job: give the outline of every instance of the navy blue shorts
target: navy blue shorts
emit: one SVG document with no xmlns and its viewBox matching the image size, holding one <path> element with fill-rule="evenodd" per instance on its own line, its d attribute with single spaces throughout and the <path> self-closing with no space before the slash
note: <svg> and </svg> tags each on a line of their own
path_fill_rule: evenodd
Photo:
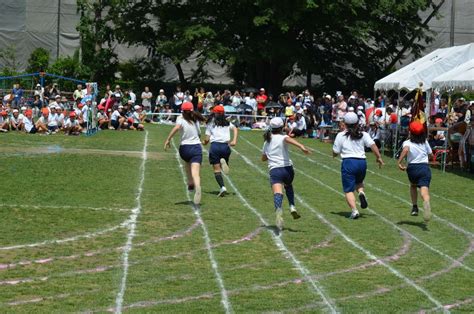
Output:
<svg viewBox="0 0 474 314">
<path fill-rule="evenodd" d="M 431 171 L 428 164 L 424 163 L 420 163 L 422 164 L 408 164 L 407 168 L 407 172 L 409 180 L 412 184 L 416 184 L 418 188 L 423 186 L 428 187 L 430 186 L 431 178 Z"/>
<path fill-rule="evenodd" d="M 270 170 L 270 181 L 271 185 L 279 183 L 279 184 L 290 185 L 292 184 L 294 177 L 294 171 L 292 166 L 288 166 L 286 167 L 282 167 L 274 168 Z"/>
<path fill-rule="evenodd" d="M 343 189 L 345 193 L 353 192 L 358 184 L 363 183 L 366 175 L 367 163 L 365 159 L 350 158 L 346 158 L 342 160 L 341 169 L 341 174 Z"/>
<path fill-rule="evenodd" d="M 118 120 L 111 120 L 111 126 L 115 129 L 117 130 L 119 128 L 120 124 Z"/>
<path fill-rule="evenodd" d="M 231 152 L 231 150 L 228 143 L 223 143 L 213 142 L 210 147 L 209 154 L 209 161 L 211 165 L 220 164 L 220 158 L 224 158 L 228 164 L 229 159 Z"/>
<path fill-rule="evenodd" d="M 181 145 L 179 148 L 179 154 L 182 159 L 186 162 L 191 163 L 197 163 L 201 164 L 202 162 L 202 149 L 201 144 L 195 144 L 191 145 Z"/>
</svg>

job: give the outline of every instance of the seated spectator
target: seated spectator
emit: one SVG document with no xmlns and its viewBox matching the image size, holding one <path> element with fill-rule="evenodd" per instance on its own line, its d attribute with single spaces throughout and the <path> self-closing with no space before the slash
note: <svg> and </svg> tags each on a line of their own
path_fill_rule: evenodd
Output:
<svg viewBox="0 0 474 314">
<path fill-rule="evenodd" d="M 6 110 L 2 110 L 0 113 L 0 132 L 4 132 L 4 133 L 8 132 L 9 128 L 9 120 L 8 113 Z"/>
<path fill-rule="evenodd" d="M 27 109 L 24 114 L 23 122 L 24 126 L 24 131 L 29 134 L 34 134 L 38 131 L 37 130 L 34 123 L 33 116 L 33 112 L 31 109 Z"/>
<path fill-rule="evenodd" d="M 432 132 L 431 132 L 429 141 L 428 141 L 432 149 L 433 148 L 439 146 L 441 147 L 445 145 L 445 141 L 446 139 L 445 135 L 445 131 L 441 130 L 436 130 Z M 434 127 L 437 128 L 443 127 L 443 119 L 441 118 L 436 118 L 435 121 Z"/>
<path fill-rule="evenodd" d="M 107 116 L 104 111 L 105 109 L 104 105 L 102 104 L 100 104 L 97 108 L 98 110 L 96 118 L 97 118 L 97 124 L 99 129 L 107 129 L 109 125 L 109 120 Z"/>
<path fill-rule="evenodd" d="M 130 127 L 130 128 L 134 130 L 143 131 L 144 129 L 144 127 L 143 122 L 145 118 L 145 114 L 143 114 L 142 109 L 142 107 L 138 105 L 135 105 L 134 108 L 135 110 L 132 115 L 132 123 Z"/>
<path fill-rule="evenodd" d="M 18 109 L 13 109 L 12 114 L 9 120 L 9 129 L 12 131 L 22 131 L 23 129 L 23 114 L 20 114 Z"/>
<path fill-rule="evenodd" d="M 75 118 L 77 117 L 75 112 L 73 111 L 69 113 L 69 119 L 67 119 L 63 126 L 62 130 L 64 131 L 65 135 L 80 135 L 82 131 L 82 126 L 81 128 L 79 121 Z"/>
<path fill-rule="evenodd" d="M 369 130 L 368 133 L 372 140 L 373 140 L 379 149 L 381 146 L 381 133 L 379 129 L 378 130 L 378 125 L 374 122 L 370 122 L 369 126 Z"/>
<path fill-rule="evenodd" d="M 51 106 L 50 108 L 50 112 L 47 119 L 47 125 L 49 133 L 53 134 L 57 133 L 59 129 L 58 126 L 59 115 L 58 115 L 56 110 L 56 106 Z"/>
<path fill-rule="evenodd" d="M 122 129 L 122 127 L 125 127 L 126 119 L 124 115 L 123 117 L 122 111 L 123 113 L 123 106 L 121 105 L 119 106 L 114 108 L 114 110 L 111 115 L 111 125 L 113 129 L 118 130 Z"/>
<path fill-rule="evenodd" d="M 41 117 L 37 120 L 35 124 L 35 128 L 36 128 L 38 133 L 44 133 L 49 134 L 48 125 L 49 109 L 47 108 L 42 108 L 41 113 Z"/>
</svg>

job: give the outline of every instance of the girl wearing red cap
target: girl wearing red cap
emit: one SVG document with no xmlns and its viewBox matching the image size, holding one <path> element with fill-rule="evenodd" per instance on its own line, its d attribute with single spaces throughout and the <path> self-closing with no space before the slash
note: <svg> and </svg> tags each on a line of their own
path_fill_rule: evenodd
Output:
<svg viewBox="0 0 474 314">
<path fill-rule="evenodd" d="M 35 134 L 37 131 L 32 116 L 33 118 L 33 111 L 30 109 L 26 110 L 25 112 L 23 121 L 24 125 L 24 131 L 27 133 L 31 134 Z"/>
<path fill-rule="evenodd" d="M 213 166 L 215 178 L 220 188 L 218 196 L 224 196 L 227 191 L 221 173 L 228 174 L 229 170 L 228 164 L 231 151 L 230 146 L 235 146 L 237 142 L 238 130 L 233 124 L 226 120 L 224 107 L 220 105 L 213 107 L 213 113 L 214 115 L 212 121 L 207 125 L 206 132 L 206 137 L 202 143 L 206 146 L 210 141 L 211 145 L 209 152 L 209 163 Z M 233 130 L 233 137 L 231 142 L 230 131 Z"/>
<path fill-rule="evenodd" d="M 305 154 L 309 154 L 309 150 L 305 146 L 289 136 L 282 134 L 284 124 L 282 118 L 276 117 L 270 120 L 270 128 L 264 134 L 265 142 L 263 146 L 261 159 L 268 162 L 268 166 L 270 174 L 270 182 L 272 187 L 276 217 L 276 226 L 281 231 L 283 227 L 282 207 L 283 199 L 283 189 L 284 187 L 290 206 L 290 213 L 294 219 L 300 218 L 294 204 L 294 192 L 292 183 L 294 178 L 294 172 L 291 159 L 289 158 L 288 143 L 301 149 Z"/>
<path fill-rule="evenodd" d="M 185 166 L 188 182 L 188 190 L 195 190 L 194 201 L 194 205 L 199 205 L 201 200 L 200 169 L 202 161 L 202 148 L 201 144 L 199 122 L 205 121 L 205 118 L 198 112 L 193 111 L 193 104 L 190 102 L 184 102 L 181 106 L 182 115 L 177 119 L 176 124 L 169 134 L 165 142 L 164 148 L 165 150 L 170 147 L 170 141 L 175 134 L 180 130 L 181 132 L 181 141 L 179 149 L 179 154 L 183 161 L 185 161 Z"/>
<path fill-rule="evenodd" d="M 364 190 L 364 181 L 366 174 L 367 164 L 366 160 L 365 149 L 370 147 L 376 158 L 377 163 L 381 166 L 384 165 L 382 158 L 377 146 L 368 133 L 360 131 L 359 118 L 354 112 L 348 112 L 344 117 L 344 121 L 346 128 L 344 131 L 338 133 L 334 142 L 333 149 L 333 157 L 340 155 L 342 159 L 341 170 L 341 174 L 343 189 L 348 206 L 351 208 L 351 214 L 349 218 L 356 219 L 360 216 L 356 206 L 356 201 L 354 191 L 358 191 L 361 209 L 366 209 L 368 205 Z"/>
<path fill-rule="evenodd" d="M 428 164 L 429 158 L 432 158 L 432 151 L 426 137 L 426 131 L 424 125 L 419 121 L 414 121 L 409 124 L 410 138 L 403 143 L 403 150 L 398 160 L 398 166 L 400 170 L 407 172 L 410 183 L 410 194 L 412 202 L 411 216 L 418 216 L 417 195 L 417 186 L 420 190 L 420 193 L 423 200 L 424 218 L 425 221 L 430 221 L 431 213 L 429 189 L 431 178 L 431 171 Z M 404 166 L 402 162 L 405 157 L 407 157 L 408 166 Z"/>
<path fill-rule="evenodd" d="M 0 132 L 4 132 L 4 133 L 8 132 L 9 128 L 9 121 L 8 112 L 4 110 L 3 109 L 0 113 Z"/>
</svg>

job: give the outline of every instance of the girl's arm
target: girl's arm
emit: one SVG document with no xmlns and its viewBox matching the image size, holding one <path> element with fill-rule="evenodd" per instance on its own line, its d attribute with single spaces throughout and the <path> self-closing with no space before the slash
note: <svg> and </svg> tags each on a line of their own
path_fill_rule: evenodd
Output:
<svg viewBox="0 0 474 314">
<path fill-rule="evenodd" d="M 261 159 L 263 161 L 267 161 L 268 159 L 267 155 L 266 154 L 262 154 Z"/>
<path fill-rule="evenodd" d="M 382 159 L 382 157 L 376 144 L 372 144 L 371 147 L 372 151 L 376 157 L 377 158 L 376 161 L 379 165 L 379 168 L 384 165 L 384 163 Z"/>
<path fill-rule="evenodd" d="M 181 125 L 177 124 L 170 132 L 168 136 L 168 137 L 165 142 L 164 148 L 165 152 L 170 146 L 170 141 L 175 134 L 180 128 L 181 130 Z"/>
<path fill-rule="evenodd" d="M 206 135 L 204 140 L 202 142 L 203 145 L 207 145 L 208 144 L 210 140 L 210 136 L 208 135 Z"/>
<path fill-rule="evenodd" d="M 309 154 L 310 152 L 305 146 L 294 139 L 288 136 L 286 137 L 285 138 L 285 142 L 287 143 L 295 146 L 302 150 L 305 154 Z"/>
<path fill-rule="evenodd" d="M 400 170 L 405 171 L 406 169 L 406 165 L 405 167 L 402 163 L 403 160 L 407 155 L 409 151 L 409 147 L 408 146 L 404 148 L 403 149 L 398 160 L 398 166 Z"/>
<path fill-rule="evenodd" d="M 231 146 L 235 146 L 237 143 L 238 132 L 238 128 L 236 127 L 234 127 L 233 130 L 233 140 L 228 144 Z"/>
</svg>

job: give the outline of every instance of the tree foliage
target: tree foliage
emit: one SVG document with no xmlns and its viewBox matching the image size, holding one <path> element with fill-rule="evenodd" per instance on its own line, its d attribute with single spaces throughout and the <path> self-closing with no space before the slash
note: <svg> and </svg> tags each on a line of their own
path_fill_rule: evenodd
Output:
<svg viewBox="0 0 474 314">
<path fill-rule="evenodd" d="M 38 72 L 47 70 L 49 63 L 50 55 L 50 51 L 44 48 L 40 47 L 33 50 L 28 60 L 28 65 L 26 69 L 27 72 L 30 73 Z"/>
<path fill-rule="evenodd" d="M 369 88 L 377 78 L 391 70 L 389 66 L 403 47 L 415 56 L 419 56 L 424 48 L 423 44 L 432 41 L 432 35 L 419 16 L 418 12 L 435 8 L 435 4 L 430 0 L 262 0 L 220 0 L 206 1 L 198 0 L 178 1 L 174 0 L 164 1 L 145 0 L 139 1 L 115 0 L 116 4 L 109 12 L 117 41 L 134 45 L 142 45 L 148 48 L 150 58 L 155 60 L 166 59 L 175 64 L 181 83 L 186 84 L 189 79 L 195 82 L 211 77 L 205 66 L 210 60 L 227 66 L 229 73 L 237 84 L 268 87 L 272 91 L 279 90 L 285 77 L 291 74 L 318 75 L 322 78 L 322 86 L 336 88 L 350 87 Z M 180 65 L 192 57 L 198 59 L 198 66 L 189 78 L 185 78 Z"/>
</svg>

